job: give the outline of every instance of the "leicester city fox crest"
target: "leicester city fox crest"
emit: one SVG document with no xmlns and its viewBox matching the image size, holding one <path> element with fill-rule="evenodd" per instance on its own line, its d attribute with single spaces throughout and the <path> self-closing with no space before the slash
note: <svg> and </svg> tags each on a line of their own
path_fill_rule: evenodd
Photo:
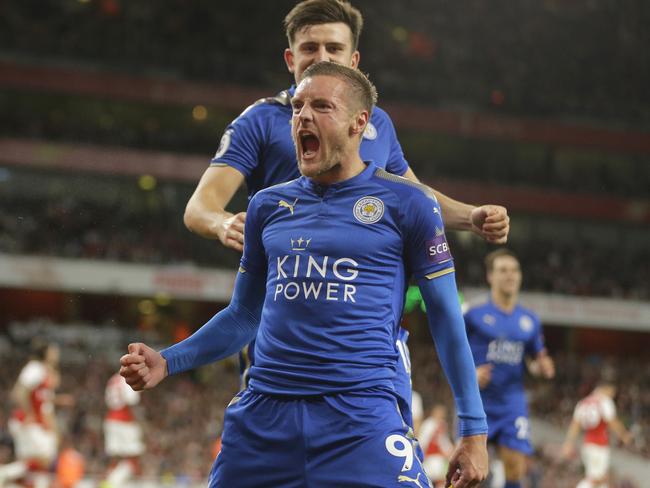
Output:
<svg viewBox="0 0 650 488">
<path fill-rule="evenodd" d="M 382 217 L 384 213 L 384 204 L 382 200 L 378 198 L 370 196 L 366 196 L 361 198 L 355 203 L 353 211 L 354 217 L 360 222 L 366 224 L 372 224 L 378 222 Z"/>
</svg>

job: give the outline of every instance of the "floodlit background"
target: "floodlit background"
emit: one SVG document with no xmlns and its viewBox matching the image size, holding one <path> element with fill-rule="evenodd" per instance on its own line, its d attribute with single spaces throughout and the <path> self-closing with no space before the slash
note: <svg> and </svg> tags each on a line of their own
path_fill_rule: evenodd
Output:
<svg viewBox="0 0 650 488">
<path fill-rule="evenodd" d="M 61 393 L 72 393 L 77 400 L 73 407 L 58 409 L 63 435 L 85 457 L 87 479 L 100 479 L 107 465 L 102 443 L 103 389 L 128 341 L 143 340 L 162 346 L 185 337 L 228 303 L 238 255 L 188 232 L 181 221 L 185 204 L 218 145 L 224 127 L 254 100 L 286 89 L 293 80 L 284 66 L 282 19 L 295 2 L 282 0 L 225 2 L 205 0 L 12 0 L 0 3 L 0 358 L 0 465 L 13 459 L 6 421 L 11 409 L 7 395 L 26 359 L 28 340 L 37 334 L 63 345 Z M 360 66 L 378 86 L 381 105 L 392 117 L 407 158 L 419 179 L 464 202 L 505 204 L 512 218 L 509 247 L 520 256 L 524 275 L 524 301 L 541 316 L 559 375 L 550 383 L 530 381 L 536 452 L 529 470 L 529 487 L 570 487 L 580 478 L 580 462 L 560 463 L 555 455 L 574 406 L 603 370 L 619 379 L 618 414 L 636 436 L 630 449 L 616 449 L 613 469 L 616 487 L 647 487 L 650 445 L 650 109 L 650 4 L 645 0 L 506 0 L 412 1 L 355 0 L 365 17 Z M 228 361 L 171 379 L 145 396 L 141 412 L 148 448 L 138 486 L 190 486 L 206 479 L 226 403 L 237 390 L 237 362 Z M 413 387 L 422 394 L 426 410 L 436 402 L 450 402 L 421 311 L 415 310 L 404 317 L 412 332 Z M 486 294 L 482 259 L 491 248 L 474 236 L 449 233 L 460 288 L 468 302 Z M 245 193 L 240 192 L 230 209 L 245 210 Z"/>
</svg>

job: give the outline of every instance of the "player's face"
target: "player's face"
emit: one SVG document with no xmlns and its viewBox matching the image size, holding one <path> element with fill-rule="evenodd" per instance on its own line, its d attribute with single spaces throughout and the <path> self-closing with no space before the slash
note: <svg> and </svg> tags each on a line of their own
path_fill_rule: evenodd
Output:
<svg viewBox="0 0 650 488">
<path fill-rule="evenodd" d="M 350 100 L 346 91 L 348 86 L 343 80 L 329 76 L 315 76 L 303 80 L 298 86 L 291 102 L 293 107 L 292 132 L 299 170 L 303 175 L 326 182 L 328 173 L 340 166 L 345 154 L 353 148 L 358 148 L 358 129 L 355 125 L 355 114 L 350 112 Z"/>
<path fill-rule="evenodd" d="M 45 362 L 50 365 L 55 367 L 58 365 L 60 357 L 60 351 L 58 346 L 54 345 L 49 345 L 46 352 L 45 358 Z"/>
<path fill-rule="evenodd" d="M 293 73 L 296 84 L 300 82 L 303 73 L 310 65 L 323 61 L 335 62 L 349 67 L 356 68 L 359 61 L 359 52 L 354 50 L 352 46 L 352 34 L 350 29 L 345 23 L 328 23 L 305 27 L 296 33 L 290 47 L 285 50 L 284 56 L 289 72 Z"/>
<path fill-rule="evenodd" d="M 522 274 L 518 260 L 511 256 L 501 256 L 494 259 L 492 271 L 488 275 L 488 281 L 494 291 L 507 296 L 511 296 L 517 294 L 520 289 L 522 278 Z"/>
</svg>

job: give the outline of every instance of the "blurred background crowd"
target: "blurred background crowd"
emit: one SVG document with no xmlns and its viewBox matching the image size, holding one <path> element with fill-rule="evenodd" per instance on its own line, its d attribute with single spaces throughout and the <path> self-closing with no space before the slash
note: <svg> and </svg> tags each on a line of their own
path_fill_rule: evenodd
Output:
<svg viewBox="0 0 650 488">
<path fill-rule="evenodd" d="M 11 410 L 7 395 L 26 359 L 27 337 L 36 333 L 63 344 L 61 391 L 75 395 L 75 405 L 58 413 L 68 440 L 86 457 L 86 471 L 99 478 L 107 465 L 102 449 L 103 389 L 129 339 L 147 337 L 162 345 L 183 338 L 225 304 L 229 290 L 211 298 L 183 277 L 173 284 L 156 282 L 136 292 L 115 282 L 95 290 L 51 276 L 51 262 L 67 271 L 70 262 L 86 262 L 90 274 L 99 273 L 98 265 L 143 266 L 154 272 L 172 267 L 230 276 L 238 263 L 238 254 L 190 233 L 183 225 L 183 209 L 229 122 L 254 100 L 286 89 L 292 83 L 281 56 L 286 45 L 281 18 L 296 3 L 290 0 L 221 2 L 205 0 L 16 0 L 0 3 L 0 349 L 3 365 L 0 375 L 0 465 L 12 456 L 5 423 Z M 525 291 L 576 300 L 600 298 L 604 311 L 646 309 L 650 300 L 650 59 L 650 6 L 646 1 L 584 0 L 414 1 L 360 0 L 353 2 L 365 15 L 360 66 L 378 86 L 381 106 L 392 116 L 407 159 L 421 180 L 464 202 L 507 205 L 512 224 L 509 245 L 521 259 Z M 650 363 L 645 350 L 650 334 L 647 315 L 630 313 L 622 324 L 613 313 L 605 323 L 576 318 L 544 324 L 559 375 L 552 383 L 528 385 L 534 415 L 565 429 L 577 400 L 585 395 L 605 368 L 619 378 L 619 417 L 636 435 L 629 454 L 650 457 Z M 237 389 L 237 368 L 232 360 L 181 377 L 144 396 L 140 411 L 148 447 L 142 476 L 182 487 L 206 477 L 225 406 Z M 411 316 L 414 385 L 428 406 L 451 401 L 420 313 Z M 485 287 L 483 257 L 492 248 L 474 235 L 449 234 L 461 291 Z M 565 487 L 580 479 L 579 464 L 558 461 L 556 445 L 540 445 L 530 469 L 529 487 Z M 245 210 L 246 200 L 243 190 L 230 205 L 234 211 Z M 624 473 L 615 473 L 615 486 L 630 487 Z"/>
</svg>

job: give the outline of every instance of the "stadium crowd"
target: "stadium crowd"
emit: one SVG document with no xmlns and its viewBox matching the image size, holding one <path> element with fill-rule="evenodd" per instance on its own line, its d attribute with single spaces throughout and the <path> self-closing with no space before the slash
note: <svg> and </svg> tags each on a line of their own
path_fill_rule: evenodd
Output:
<svg viewBox="0 0 650 488">
<path fill-rule="evenodd" d="M 106 204 L 75 198 L 73 194 L 57 199 L 22 198 L 0 199 L 0 253 L 40 255 L 154 264 L 193 263 L 202 266 L 235 268 L 238 264 L 238 254 L 190 234 L 182 224 L 184 195 L 161 193 L 157 195 L 143 195 L 142 200 L 153 199 L 154 205 L 129 205 L 129 198 L 118 198 L 112 203 Z M 560 239 L 552 235 L 538 236 L 524 232 L 519 235 L 514 231 L 509 244 L 520 257 L 524 268 L 528 270 L 524 286 L 527 291 L 540 291 L 585 296 L 608 296 L 643 300 L 650 298 L 650 249 L 637 245 L 618 255 L 618 260 L 609 259 L 620 244 L 600 245 L 586 238 Z M 485 282 L 481 257 L 488 251 L 488 245 L 477 239 L 468 239 L 450 232 L 451 249 L 458 264 L 458 281 L 460 286 L 480 286 Z"/>
<path fill-rule="evenodd" d="M 49 321 L 35 320 L 10 324 L 0 337 L 4 373 L 0 379 L 0 464 L 11 460 L 11 442 L 6 423 L 11 411 L 8 394 L 26 358 L 25 340 L 34 329 L 62 346 L 60 392 L 70 394 L 77 400 L 71 408 L 57 408 L 59 424 L 64 438 L 85 457 L 87 477 L 101 479 L 109 463 L 103 449 L 102 421 L 105 414 L 104 391 L 107 379 L 116 371 L 118 349 L 126 339 L 135 339 L 134 331 L 107 325 L 75 324 L 55 324 Z M 193 373 L 170 378 L 164 388 L 157 388 L 143 394 L 137 417 L 144 427 L 146 452 L 141 462 L 140 479 L 157 480 L 178 486 L 189 486 L 206 478 L 222 423 L 224 408 L 238 388 L 237 362 L 229 360 L 202 368 Z M 619 416 L 634 433 L 635 441 L 629 450 L 650 459 L 650 447 L 646 443 L 650 429 L 650 389 L 648 383 L 650 363 L 637 358 L 607 357 L 580 357 L 563 353 L 555 353 L 559 375 L 553 383 L 531 382 L 528 387 L 533 415 L 564 428 L 569 423 L 575 402 L 588 391 L 603 370 L 617 373 L 620 390 L 617 402 Z M 435 403 L 445 403 L 453 412 L 453 401 L 432 345 L 425 331 L 417 329 L 409 342 L 412 356 L 413 387 L 421 394 L 426 412 Z M 558 458 L 558 445 L 539 445 L 528 470 L 528 488 L 554 488 L 571 485 L 580 479 L 580 466 L 577 461 L 567 462 Z M 615 473 L 613 488 L 635 488 L 624 477 L 624 473 Z M 102 342 L 96 340 L 98 326 L 102 329 Z"/>
<path fill-rule="evenodd" d="M 636 47 L 647 44 L 648 11 L 640 1 L 623 8 L 613 0 L 582 2 L 499 2 L 439 3 L 434 10 L 426 0 L 413 1 L 406 10 L 394 2 L 359 0 L 354 4 L 364 12 L 368 27 L 362 42 L 362 68 L 374 75 L 385 97 L 427 101 L 432 106 L 489 109 L 543 116 L 602 117 L 637 126 L 650 123 L 646 89 L 650 76 L 650 63 Z M 89 2 L 30 1 L 6 5 L 0 18 L 0 40 L 4 51 L 16 57 L 83 62 L 131 72 L 147 72 L 187 78 L 224 81 L 259 86 L 277 85 L 287 79 L 280 56 L 286 42 L 281 33 L 281 17 L 295 2 L 288 0 L 270 3 L 247 0 L 227 4 L 204 1 L 170 0 L 163 9 L 157 4 L 111 0 Z M 246 62 L 232 53 L 246 52 Z"/>
<path fill-rule="evenodd" d="M 109 466 L 109 459 L 105 452 L 102 425 L 107 409 L 103 393 L 108 379 L 119 367 L 119 357 L 123 351 L 116 348 L 124 337 L 134 335 L 102 326 L 101 343 L 93 344 L 92 335 L 99 336 L 90 324 L 84 324 L 88 334 L 79 334 L 79 326 L 67 324 L 54 324 L 39 320 L 31 323 L 11 324 L 8 335 L 0 335 L 0 346 L 3 356 L 3 373 L 0 378 L 0 465 L 11 461 L 11 441 L 7 429 L 7 420 L 12 412 L 9 395 L 17 376 L 27 359 L 27 346 L 19 340 L 25 335 L 15 329 L 39 328 L 44 337 L 57 338 L 62 347 L 60 370 L 61 382 L 58 392 L 70 395 L 76 400 L 70 408 L 57 407 L 58 422 L 62 440 L 84 455 L 86 476 L 101 481 Z M 182 487 L 199 483 L 205 479 L 215 454 L 215 443 L 220 433 L 224 409 L 238 388 L 238 378 L 236 362 L 222 362 L 186 375 L 171 378 L 164 388 L 146 393 L 137 409 L 137 416 L 143 428 L 146 450 L 140 461 L 139 479 L 155 480 L 163 484 Z M 67 338 L 76 337 L 73 345 Z M 74 333 L 66 334 L 67 327 Z"/>
</svg>

